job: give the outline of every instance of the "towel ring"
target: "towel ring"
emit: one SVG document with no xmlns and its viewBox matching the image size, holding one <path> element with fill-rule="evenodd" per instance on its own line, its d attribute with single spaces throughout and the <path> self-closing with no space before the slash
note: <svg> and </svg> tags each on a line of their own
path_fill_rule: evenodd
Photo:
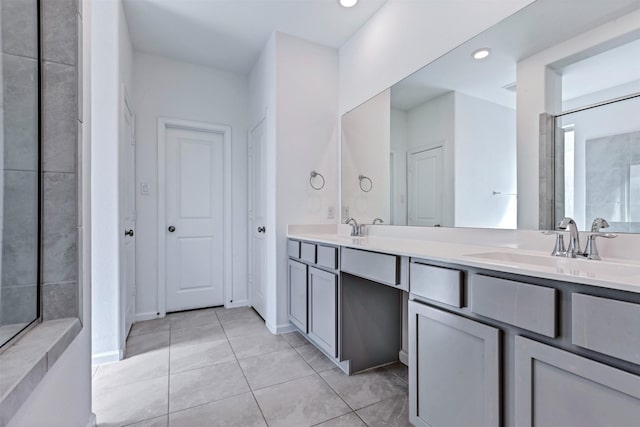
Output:
<svg viewBox="0 0 640 427">
<path fill-rule="evenodd" d="M 309 182 L 311 187 L 315 190 L 318 191 L 324 188 L 325 184 L 325 179 L 322 174 L 319 173 L 315 171 L 311 171 L 310 176 Z M 315 186 L 313 182 L 314 178 L 315 178 L 319 176 L 322 181 L 320 185 L 319 186 Z"/>
<path fill-rule="evenodd" d="M 361 174 L 358 178 L 359 178 L 359 183 L 360 189 L 364 192 L 369 192 L 373 189 L 373 184 L 371 178 L 368 177 Z M 363 181 L 365 182 L 363 185 Z M 368 180 L 368 184 L 366 183 Z"/>
</svg>

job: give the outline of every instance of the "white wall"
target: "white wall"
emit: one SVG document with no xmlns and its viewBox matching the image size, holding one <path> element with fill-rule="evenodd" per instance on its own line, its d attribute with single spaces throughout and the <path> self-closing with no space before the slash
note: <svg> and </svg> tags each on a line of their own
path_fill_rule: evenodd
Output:
<svg viewBox="0 0 640 427">
<path fill-rule="evenodd" d="M 534 0 L 473 0 L 421 1 L 389 0 L 351 39 L 340 48 L 340 114 L 348 111 L 454 48 L 532 2 Z"/>
<path fill-rule="evenodd" d="M 92 248 L 93 293 L 92 350 L 94 363 L 118 360 L 122 357 L 123 344 L 125 339 L 121 331 L 120 276 L 119 258 L 122 227 L 119 223 L 120 193 L 119 182 L 119 144 L 121 132 L 121 87 L 123 83 L 130 85 L 131 79 L 132 50 L 121 1 L 103 1 L 95 1 L 91 17 L 93 34 L 91 54 L 92 68 L 92 98 L 96 100 L 92 113 L 92 141 L 94 147 L 91 160 L 93 165 L 91 186 L 92 202 L 92 230 L 95 243 Z"/>
<path fill-rule="evenodd" d="M 89 425 L 91 414 L 91 325 L 91 194 L 90 190 L 91 176 L 91 29 L 92 5 L 98 4 L 89 0 L 83 0 L 83 73 L 83 115 L 81 159 L 78 170 L 81 181 L 82 225 L 79 230 L 79 241 L 80 265 L 82 316 L 83 327 L 80 333 L 57 361 L 6 427 L 85 427 Z"/>
<path fill-rule="evenodd" d="M 576 60 L 580 59 L 577 54 L 620 37 L 625 37 L 640 27 L 640 10 L 600 26 L 521 61 L 517 64 L 517 84 L 518 88 L 517 105 L 517 142 L 518 208 L 518 228 L 537 229 L 539 216 L 539 114 L 544 113 L 555 114 L 560 112 L 561 104 L 561 84 L 559 76 L 547 67 L 557 62 L 576 55 Z"/>
<path fill-rule="evenodd" d="M 630 94 L 640 93 L 640 79 L 620 85 L 619 85 L 571 99 L 563 100 L 562 105 L 562 111 L 568 111 L 577 108 L 599 103 L 601 102 L 626 96 Z"/>
<path fill-rule="evenodd" d="M 287 272 L 286 233 L 288 224 L 305 223 L 335 223 L 338 219 L 327 219 L 328 207 L 333 207 L 338 218 L 338 143 L 338 55 L 336 50 L 318 45 L 280 33 L 273 33 L 249 76 L 249 112 L 251 129 L 266 117 L 266 157 L 267 191 L 266 250 L 267 254 L 265 278 L 267 295 L 265 321 L 272 332 L 284 331 L 291 327 L 287 317 Z M 309 185 L 309 175 L 312 169 L 322 173 L 326 180 L 325 188 L 319 191 L 312 190 Z"/>
<path fill-rule="evenodd" d="M 136 189 L 137 226 L 136 257 L 137 261 L 136 278 L 137 287 L 136 310 L 136 320 L 143 320 L 157 317 L 159 284 L 157 280 L 157 235 L 158 231 L 157 204 L 157 185 L 159 172 L 157 162 L 157 135 L 158 117 L 164 117 L 215 124 L 231 125 L 232 129 L 232 215 L 233 226 L 231 231 L 233 272 L 232 295 L 225 295 L 225 304 L 243 305 L 247 302 L 247 144 L 248 79 L 244 76 L 137 52 L 134 54 L 132 90 L 136 117 Z M 150 184 L 150 195 L 140 195 L 140 186 L 142 182 Z"/>
<path fill-rule="evenodd" d="M 342 151 L 341 155 L 342 171 L 342 222 L 349 216 L 355 218 L 358 223 L 372 223 L 374 218 L 381 217 L 386 223 L 390 223 L 390 163 L 389 159 L 391 132 L 390 89 L 387 90 L 347 113 L 342 117 Z M 359 175 L 363 174 L 372 180 L 372 186 L 369 192 L 361 191 Z M 364 180 L 361 185 L 367 190 L 369 182 Z"/>
<path fill-rule="evenodd" d="M 277 231 L 277 326 L 288 325 L 287 310 L 287 263 L 286 236 L 288 224 L 313 223 L 335 223 L 337 219 L 327 219 L 328 208 L 333 207 L 337 212 L 338 202 L 338 51 L 280 33 L 276 33 L 276 72 L 277 98 L 276 117 L 277 147 L 276 151 Z M 323 173 L 327 182 L 322 192 L 310 189 L 309 176 L 312 169 Z"/>
<path fill-rule="evenodd" d="M 455 96 L 455 227 L 516 228 L 517 223 L 516 174 L 516 121 L 515 110 L 457 92 Z M 493 191 L 502 193 L 494 196 Z"/>
<path fill-rule="evenodd" d="M 391 219 L 389 224 L 398 225 L 407 225 L 407 165 L 406 152 L 408 141 L 408 117 L 407 112 L 402 110 L 391 108 L 390 114 L 391 116 L 390 132 L 391 136 L 391 163 L 392 167 L 391 174 Z"/>
<path fill-rule="evenodd" d="M 442 226 L 449 227 L 454 226 L 455 216 L 455 137 L 455 92 L 450 92 L 425 103 L 415 107 L 407 112 L 408 131 L 407 136 L 407 150 L 419 147 L 434 147 L 442 144 L 444 150 L 443 167 L 443 193 Z"/>
</svg>

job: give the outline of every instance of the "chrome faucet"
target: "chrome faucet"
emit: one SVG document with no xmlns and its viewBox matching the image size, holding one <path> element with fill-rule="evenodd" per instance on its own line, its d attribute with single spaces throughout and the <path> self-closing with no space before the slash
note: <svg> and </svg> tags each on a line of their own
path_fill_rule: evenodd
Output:
<svg viewBox="0 0 640 427">
<path fill-rule="evenodd" d="M 599 217 L 592 222 L 591 232 L 599 232 L 601 229 L 610 227 L 609 226 L 608 222 L 603 218 Z"/>
<path fill-rule="evenodd" d="M 579 255 L 583 255 L 580 245 L 579 238 L 579 233 L 574 219 L 568 217 L 564 217 L 558 224 L 557 228 L 561 230 L 568 230 L 570 235 L 569 238 L 569 243 L 568 247 L 566 251 L 566 256 L 571 258 L 575 258 Z"/>
<path fill-rule="evenodd" d="M 351 236 L 359 236 L 360 228 L 356 220 L 352 217 L 348 217 L 345 221 L 345 224 L 347 224 L 351 226 Z"/>
<path fill-rule="evenodd" d="M 385 223 L 384 222 L 381 218 L 377 217 L 373 219 L 372 225 L 376 225 L 377 223 L 381 224 Z"/>
<path fill-rule="evenodd" d="M 614 238 L 618 235 L 611 233 L 604 233 L 600 232 L 601 229 L 610 227 L 608 223 L 605 219 L 601 218 L 595 218 L 592 224 L 591 232 L 588 236 L 587 242 L 583 256 L 591 260 L 600 260 L 601 258 L 599 255 L 596 244 L 596 238 L 599 237 L 610 238 Z"/>
</svg>

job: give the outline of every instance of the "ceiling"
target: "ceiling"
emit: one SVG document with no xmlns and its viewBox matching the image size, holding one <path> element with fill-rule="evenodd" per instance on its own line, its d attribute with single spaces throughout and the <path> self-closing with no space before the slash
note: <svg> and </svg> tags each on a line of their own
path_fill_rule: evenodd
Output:
<svg viewBox="0 0 640 427">
<path fill-rule="evenodd" d="M 339 48 L 374 14 L 385 4 L 387 0 L 362 0 L 352 8 L 342 8 L 337 0 L 124 0 L 124 8 L 133 48 L 139 51 L 160 55 L 179 60 L 244 74 L 249 72 L 273 31 L 280 31 L 313 42 L 330 47 Z"/>
<path fill-rule="evenodd" d="M 438 59 L 392 87 L 391 97 L 393 109 L 409 110 L 436 97 L 453 90 L 515 109 L 516 93 L 504 88 L 516 82 L 516 64 L 520 61 L 554 45 L 640 8 L 640 0 L 538 0 Z M 594 88 L 596 84 L 584 85 L 579 82 L 591 78 L 580 71 L 586 69 L 581 65 L 573 68 L 567 67 L 566 71 L 572 75 L 572 96 L 579 96 Z M 625 72 L 609 73 L 606 80 L 597 84 L 621 85 L 637 67 Z M 475 49 L 486 47 L 492 48 L 491 56 L 484 60 L 475 60 L 470 56 Z M 618 52 L 617 57 L 624 56 L 625 52 Z M 638 60 L 633 53 L 630 59 Z M 589 62 L 590 70 L 595 68 Z"/>
</svg>

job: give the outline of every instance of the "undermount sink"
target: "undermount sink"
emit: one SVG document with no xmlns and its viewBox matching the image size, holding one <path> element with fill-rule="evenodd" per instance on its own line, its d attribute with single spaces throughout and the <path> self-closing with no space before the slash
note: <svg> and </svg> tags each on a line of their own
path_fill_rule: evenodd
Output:
<svg viewBox="0 0 640 427">
<path fill-rule="evenodd" d="M 481 259 L 500 264 L 516 266 L 528 265 L 551 268 L 560 273 L 576 276 L 604 279 L 608 277 L 623 277 L 640 276 L 640 266 L 628 265 L 616 263 L 559 257 L 547 256 L 540 256 L 528 254 L 505 252 L 485 252 L 466 255 L 467 257 Z"/>
<path fill-rule="evenodd" d="M 533 255 L 502 252 L 487 252 L 483 253 L 469 254 L 468 257 L 479 258 L 496 261 L 502 261 L 510 263 L 527 264 L 551 267 L 557 266 L 557 259 L 551 256 L 545 257 Z"/>
</svg>

